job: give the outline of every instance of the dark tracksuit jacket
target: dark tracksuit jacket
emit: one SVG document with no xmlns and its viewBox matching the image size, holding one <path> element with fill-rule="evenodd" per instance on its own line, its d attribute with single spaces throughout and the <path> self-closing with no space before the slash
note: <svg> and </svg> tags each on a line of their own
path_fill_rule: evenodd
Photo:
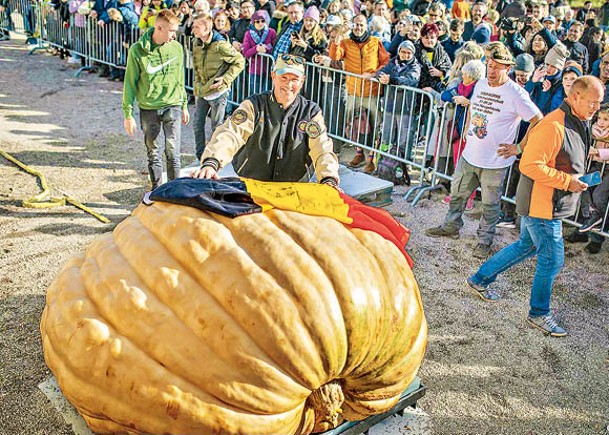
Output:
<svg viewBox="0 0 609 435">
<path fill-rule="evenodd" d="M 322 112 L 318 105 L 299 95 L 293 103 L 286 109 L 276 102 L 272 90 L 254 95 L 244 101 L 233 113 L 227 121 L 216 129 L 202 156 L 203 165 L 210 166 L 217 170 L 232 161 L 234 168 L 238 175 L 263 181 L 280 181 L 293 182 L 302 180 L 308 173 L 308 169 L 313 163 L 317 179 L 322 182 L 329 177 L 338 181 L 338 160 L 333 151 L 333 144 L 327 133 Z"/>
<path fill-rule="evenodd" d="M 579 42 L 573 42 L 568 40 L 564 40 L 563 43 L 570 52 L 569 60 L 574 60 L 583 67 L 584 74 L 586 74 L 590 71 L 589 62 L 589 55 L 588 50 L 586 46 Z"/>
<path fill-rule="evenodd" d="M 564 101 L 560 107 L 543 118 L 529 133 L 529 138 L 522 155 L 519 167 L 521 175 L 516 194 L 516 212 L 521 215 L 550 220 L 565 218 L 575 214 L 580 194 L 567 191 L 572 174 L 584 174 L 587 153 L 591 140 L 588 126 L 573 114 L 569 105 Z"/>
</svg>

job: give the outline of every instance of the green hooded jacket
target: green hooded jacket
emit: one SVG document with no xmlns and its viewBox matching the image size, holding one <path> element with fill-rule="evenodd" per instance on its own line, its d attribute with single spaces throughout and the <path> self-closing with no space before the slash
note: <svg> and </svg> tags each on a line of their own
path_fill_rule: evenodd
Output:
<svg viewBox="0 0 609 435">
<path fill-rule="evenodd" d="M 136 99 L 140 109 L 155 110 L 161 109 L 171 106 L 187 107 L 187 97 L 184 80 L 184 55 L 182 45 L 176 41 L 169 42 L 162 45 L 152 44 L 152 34 L 155 29 L 150 29 L 134 44 L 129 48 L 124 84 L 122 106 L 125 118 L 133 117 L 133 104 Z"/>
</svg>

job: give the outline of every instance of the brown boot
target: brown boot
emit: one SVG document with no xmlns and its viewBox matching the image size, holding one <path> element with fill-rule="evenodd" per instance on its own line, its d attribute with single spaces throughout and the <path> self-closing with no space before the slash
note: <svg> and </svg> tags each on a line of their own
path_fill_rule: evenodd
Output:
<svg viewBox="0 0 609 435">
<path fill-rule="evenodd" d="M 348 166 L 353 167 L 357 167 L 361 166 L 364 162 L 365 161 L 365 157 L 363 153 L 357 153 L 353 158 L 348 164 Z"/>
<path fill-rule="evenodd" d="M 374 163 L 372 160 L 368 160 L 362 171 L 363 172 L 367 174 L 373 174 L 376 168 Z"/>
</svg>

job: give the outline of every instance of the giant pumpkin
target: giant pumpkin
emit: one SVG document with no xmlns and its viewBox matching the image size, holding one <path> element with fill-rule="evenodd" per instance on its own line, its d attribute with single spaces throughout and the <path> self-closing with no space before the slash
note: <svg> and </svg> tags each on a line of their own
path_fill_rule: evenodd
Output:
<svg viewBox="0 0 609 435">
<path fill-rule="evenodd" d="M 390 409 L 415 376 L 425 351 L 427 328 L 417 284 L 400 249 L 374 232 L 348 228 L 333 219 L 277 210 L 230 219 L 185 206 L 159 203 L 140 206 L 112 232 L 95 240 L 83 254 L 71 260 L 50 286 L 41 325 L 45 358 L 63 392 L 95 433 L 206 434 L 304 434 L 328 430 L 346 420 L 358 420 Z"/>
</svg>

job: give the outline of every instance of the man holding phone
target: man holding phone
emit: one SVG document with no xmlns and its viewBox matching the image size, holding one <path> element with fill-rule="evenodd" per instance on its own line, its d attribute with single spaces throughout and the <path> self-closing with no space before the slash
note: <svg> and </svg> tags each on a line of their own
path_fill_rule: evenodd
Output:
<svg viewBox="0 0 609 435">
<path fill-rule="evenodd" d="M 586 153 L 591 141 L 589 122 L 598 110 L 604 96 L 604 86 L 596 77 L 584 76 L 574 81 L 568 96 L 560 107 L 549 114 L 530 130 L 519 168 L 522 175 L 518 187 L 516 197 L 517 212 L 521 215 L 520 239 L 502 250 L 485 262 L 476 273 L 467 279 L 468 286 L 484 301 L 497 301 L 500 295 L 487 287 L 504 271 L 532 256 L 537 255 L 537 261 L 530 299 L 530 307 L 527 322 L 547 335 L 558 337 L 567 335 L 566 329 L 559 326 L 550 310 L 550 300 L 554 280 L 564 264 L 564 247 L 561 219 L 575 214 L 581 192 L 589 186 L 578 179 L 585 171 Z"/>
<path fill-rule="evenodd" d="M 282 27 L 278 35 L 272 54 L 276 60 L 281 55 L 289 52 L 292 45 L 293 38 L 299 33 L 303 25 L 304 9 L 304 4 L 298 1 L 292 1 L 287 7 L 287 11 L 289 19 L 289 22 Z"/>
</svg>

